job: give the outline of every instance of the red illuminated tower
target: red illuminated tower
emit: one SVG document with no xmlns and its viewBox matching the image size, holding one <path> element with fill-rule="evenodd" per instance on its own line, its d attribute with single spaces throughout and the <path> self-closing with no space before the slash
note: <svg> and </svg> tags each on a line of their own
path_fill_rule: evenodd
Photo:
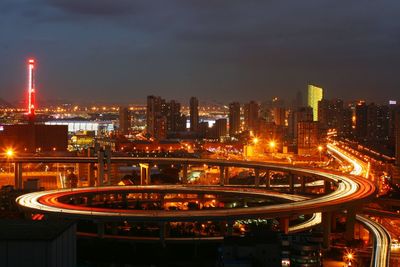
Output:
<svg viewBox="0 0 400 267">
<path fill-rule="evenodd" d="M 29 59 L 28 62 L 28 117 L 30 121 L 33 121 L 35 117 L 35 78 L 34 74 L 35 64 L 35 60 L 33 59 Z"/>
</svg>

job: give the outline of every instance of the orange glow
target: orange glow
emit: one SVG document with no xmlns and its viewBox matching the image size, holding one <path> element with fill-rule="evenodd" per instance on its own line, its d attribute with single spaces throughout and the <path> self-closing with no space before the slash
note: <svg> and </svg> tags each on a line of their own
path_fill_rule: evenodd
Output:
<svg viewBox="0 0 400 267">
<path fill-rule="evenodd" d="M 259 141 L 260 140 L 256 137 L 253 138 L 253 142 L 256 146 L 257 145 Z"/>
<path fill-rule="evenodd" d="M 9 157 L 13 157 L 14 155 L 14 150 L 12 148 L 8 148 L 6 151 L 6 156 Z"/>
<path fill-rule="evenodd" d="M 273 149 L 276 147 L 276 142 L 272 140 L 272 141 L 269 142 L 269 146 L 272 150 Z"/>
</svg>

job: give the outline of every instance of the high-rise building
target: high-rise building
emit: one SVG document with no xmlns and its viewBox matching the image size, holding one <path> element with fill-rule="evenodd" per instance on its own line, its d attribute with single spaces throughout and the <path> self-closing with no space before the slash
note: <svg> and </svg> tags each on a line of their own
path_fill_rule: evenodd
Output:
<svg viewBox="0 0 400 267">
<path fill-rule="evenodd" d="M 394 147 L 395 147 L 396 141 L 396 115 L 400 110 L 400 106 L 399 104 L 398 106 L 396 101 L 390 101 L 388 108 L 389 108 L 389 146 Z"/>
<path fill-rule="evenodd" d="M 273 119 L 275 124 L 275 125 L 280 126 L 285 126 L 286 116 L 286 109 L 282 107 L 274 107 L 272 110 Z"/>
<path fill-rule="evenodd" d="M 158 116 L 155 118 L 155 122 L 153 131 L 154 133 L 153 137 L 156 139 L 160 140 L 168 138 L 167 137 L 167 118 L 164 116 Z"/>
<path fill-rule="evenodd" d="M 147 133 L 156 139 L 165 139 L 167 136 L 167 134 L 174 133 L 186 130 L 186 117 L 182 115 L 180 111 L 181 107 L 180 103 L 173 100 L 166 102 L 163 98 L 155 96 L 147 96 Z"/>
<path fill-rule="evenodd" d="M 119 132 L 125 135 L 129 133 L 129 130 L 131 126 L 130 119 L 129 109 L 126 107 L 120 107 L 119 110 Z"/>
<path fill-rule="evenodd" d="M 361 100 L 356 106 L 355 111 L 355 131 L 357 139 L 362 142 L 367 142 L 371 145 L 374 146 L 386 144 L 390 140 L 391 132 L 391 112 L 389 107 L 385 105 L 377 105 L 373 103 L 367 104 Z"/>
<path fill-rule="evenodd" d="M 161 139 L 165 138 L 166 134 L 167 125 L 166 124 L 166 108 L 167 106 L 165 100 L 160 97 L 154 96 L 147 96 L 147 108 L 146 112 L 147 120 L 147 133 L 153 137 L 157 139 Z"/>
<path fill-rule="evenodd" d="M 308 121 L 302 121 L 297 124 L 297 128 L 298 136 L 297 140 L 298 154 L 301 155 L 312 155 L 317 153 L 318 151 L 317 149 L 319 144 L 318 127 L 318 122 Z"/>
<path fill-rule="evenodd" d="M 400 112 L 398 111 L 395 117 L 396 117 L 395 121 L 396 137 L 396 165 L 399 166 L 400 166 Z"/>
<path fill-rule="evenodd" d="M 303 95 L 301 91 L 297 91 L 295 100 L 294 101 L 294 108 L 299 108 L 303 106 Z"/>
<path fill-rule="evenodd" d="M 343 130 L 343 116 L 344 110 L 343 105 L 343 101 L 339 99 L 329 100 L 323 99 L 318 102 L 318 121 L 320 125 L 321 129 L 325 130 L 330 129 L 336 129 L 338 135 L 341 135 Z"/>
<path fill-rule="evenodd" d="M 190 100 L 190 131 L 192 132 L 196 132 L 198 131 L 199 117 L 199 113 L 198 108 L 199 104 L 198 103 L 198 99 L 195 97 L 191 97 Z"/>
<path fill-rule="evenodd" d="M 244 105 L 244 118 L 245 128 L 246 130 L 255 132 L 258 128 L 259 120 L 259 113 L 260 109 L 259 104 L 254 101 L 252 101 Z"/>
<path fill-rule="evenodd" d="M 390 110 L 388 106 L 384 105 L 378 105 L 376 111 L 376 121 L 377 119 L 376 126 L 376 134 L 374 138 L 375 138 L 376 143 L 380 143 L 383 142 L 387 143 L 389 141 L 390 135 Z"/>
<path fill-rule="evenodd" d="M 239 133 L 240 131 L 240 103 L 236 102 L 234 102 L 229 104 L 229 136 L 231 136 L 231 137 Z"/>
<path fill-rule="evenodd" d="M 209 132 L 209 127 L 208 122 L 204 121 L 200 121 L 202 122 L 199 122 L 198 132 L 198 136 L 202 138 L 206 138 Z"/>
<path fill-rule="evenodd" d="M 289 138 L 293 139 L 295 142 L 293 143 L 296 143 L 296 141 L 298 133 L 297 134 L 298 129 L 297 124 L 300 122 L 308 122 L 313 121 L 313 109 L 310 107 L 303 107 L 293 111 L 291 111 L 289 115 L 288 122 L 288 132 Z"/>
<path fill-rule="evenodd" d="M 181 104 L 173 100 L 171 100 L 166 106 L 166 113 L 165 115 L 167 119 L 167 131 L 170 132 L 176 132 L 185 131 L 186 129 L 186 117 L 182 115 L 180 111 L 181 109 Z"/>
<path fill-rule="evenodd" d="M 223 118 L 224 119 L 217 119 L 215 123 L 216 133 L 216 134 L 218 138 L 225 137 L 227 134 L 227 119 Z"/>
<path fill-rule="evenodd" d="M 341 131 L 340 135 L 347 138 L 354 137 L 353 134 L 353 110 L 349 107 L 347 107 L 343 109 L 343 122 Z"/>
<path fill-rule="evenodd" d="M 308 85 L 308 106 L 312 107 L 313 111 L 313 120 L 316 121 L 318 120 L 318 102 L 323 99 L 323 89 L 319 87 L 312 85 Z"/>
<path fill-rule="evenodd" d="M 367 135 L 368 123 L 368 108 L 365 102 L 363 101 L 359 101 L 361 102 L 358 102 L 355 108 L 355 133 L 356 137 L 359 141 L 363 141 L 366 140 Z"/>
</svg>

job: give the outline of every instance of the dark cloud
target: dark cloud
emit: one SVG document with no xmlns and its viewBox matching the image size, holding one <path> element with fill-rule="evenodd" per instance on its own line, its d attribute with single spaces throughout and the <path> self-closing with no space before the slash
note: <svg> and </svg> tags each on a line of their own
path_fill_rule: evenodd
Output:
<svg viewBox="0 0 400 267">
<path fill-rule="evenodd" d="M 400 77 L 394 73 L 400 66 L 400 21 L 397 14 L 400 4 L 397 0 L 367 1 L 362 0 L 342 1 L 318 0 L 290 1 L 268 0 L 68 0 L 0 0 L 0 23 L 1 45 L 0 55 L 4 63 L 0 69 L 0 87 L 20 88 L 24 86 L 20 78 L 26 55 L 34 55 L 40 59 L 38 82 L 42 81 L 40 93 L 43 98 L 79 96 L 95 99 L 126 100 L 141 100 L 148 94 L 159 94 L 169 98 L 185 98 L 198 92 L 200 98 L 231 99 L 263 99 L 275 94 L 289 98 L 299 89 L 305 89 L 307 81 L 313 81 L 327 88 L 327 95 L 345 97 L 382 98 L 386 95 L 394 95 L 400 99 Z"/>
</svg>

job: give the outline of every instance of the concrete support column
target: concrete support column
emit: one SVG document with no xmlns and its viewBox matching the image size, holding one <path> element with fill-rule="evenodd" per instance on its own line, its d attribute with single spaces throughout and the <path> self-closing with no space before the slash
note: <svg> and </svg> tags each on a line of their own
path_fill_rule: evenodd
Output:
<svg viewBox="0 0 400 267">
<path fill-rule="evenodd" d="M 306 192 L 306 187 L 307 177 L 303 176 L 301 178 L 301 192 L 304 193 Z"/>
<path fill-rule="evenodd" d="M 348 241 L 350 241 L 354 239 L 354 230 L 356 218 L 356 209 L 355 207 L 351 207 L 347 209 L 346 224 L 345 239 Z"/>
<path fill-rule="evenodd" d="M 88 178 L 89 186 L 91 187 L 95 186 L 95 175 L 94 170 L 95 168 L 94 163 L 88 163 Z"/>
<path fill-rule="evenodd" d="M 220 166 L 220 181 L 219 181 L 221 186 L 224 186 L 225 178 L 225 168 L 224 166 Z"/>
<path fill-rule="evenodd" d="M 324 180 L 324 193 L 327 194 L 331 192 L 331 182 L 327 180 Z"/>
<path fill-rule="evenodd" d="M 118 235 L 118 224 L 116 222 L 112 222 L 114 223 L 111 223 L 111 231 L 112 235 Z"/>
<path fill-rule="evenodd" d="M 98 183 L 96 183 L 100 186 L 103 186 L 104 184 L 104 151 L 99 151 L 98 154 L 98 162 L 97 166 L 98 170 Z"/>
<path fill-rule="evenodd" d="M 15 189 L 19 190 L 23 189 L 23 180 L 22 175 L 23 171 L 22 164 L 23 163 L 18 162 L 14 163 L 14 175 L 15 185 Z"/>
<path fill-rule="evenodd" d="M 289 224 L 289 217 L 281 217 L 279 221 L 279 225 L 281 232 L 285 233 L 283 234 L 288 234 Z"/>
<path fill-rule="evenodd" d="M 330 212 L 323 212 L 322 215 L 323 241 L 323 248 L 325 249 L 329 249 L 330 245 L 331 224 L 332 220 L 332 213 Z"/>
<path fill-rule="evenodd" d="M 294 193 L 294 178 L 295 178 L 294 174 L 290 173 L 289 174 L 289 191 L 290 193 Z"/>
<path fill-rule="evenodd" d="M 104 154 L 105 155 L 106 167 L 106 175 L 107 179 L 106 183 L 107 185 L 111 185 L 111 148 L 110 146 L 106 146 Z"/>
<path fill-rule="evenodd" d="M 87 172 L 88 180 L 88 185 L 91 187 L 95 186 L 95 167 L 94 163 L 88 163 L 87 166 L 88 174 Z M 95 155 L 95 150 L 93 148 L 89 148 L 87 152 L 87 157 L 94 157 Z"/>
<path fill-rule="evenodd" d="M 255 187 L 259 187 L 260 183 L 260 170 L 257 168 L 254 169 L 255 177 Z"/>
<path fill-rule="evenodd" d="M 159 225 L 160 233 L 159 231 L 160 242 L 163 247 L 165 247 L 166 246 L 165 239 L 168 235 L 168 223 L 166 222 L 160 222 Z"/>
<path fill-rule="evenodd" d="M 145 163 L 140 163 L 140 177 L 141 185 L 147 185 L 151 183 L 150 179 L 149 168 L 149 164 Z"/>
<path fill-rule="evenodd" d="M 185 163 L 182 167 L 182 184 L 187 184 L 188 182 L 188 165 L 186 164 Z"/>
<path fill-rule="evenodd" d="M 330 212 L 332 213 L 331 220 L 331 231 L 335 232 L 337 228 L 336 213 L 334 212 Z"/>
<path fill-rule="evenodd" d="M 233 235 L 233 231 L 234 221 L 228 221 L 227 224 L 227 229 L 226 234 L 227 236 L 231 236 Z"/>
<path fill-rule="evenodd" d="M 223 182 L 227 185 L 229 185 L 229 167 L 225 167 L 224 181 L 226 182 Z"/>
<path fill-rule="evenodd" d="M 97 232 L 98 238 L 104 238 L 105 230 L 105 226 L 104 222 L 97 222 Z"/>
<path fill-rule="evenodd" d="M 127 194 L 126 193 L 122 193 L 122 201 L 125 208 L 129 207 L 128 206 Z"/>
<path fill-rule="evenodd" d="M 270 174 L 270 170 L 266 170 L 266 182 L 265 180 L 266 185 L 266 189 L 268 189 L 269 191 L 270 187 L 270 180 L 271 182 Z"/>
<path fill-rule="evenodd" d="M 224 221 L 220 221 L 220 232 L 221 236 L 225 236 L 226 234 L 227 227 L 226 226 L 226 222 Z"/>
<path fill-rule="evenodd" d="M 86 205 L 90 207 L 91 205 L 92 207 L 93 199 L 93 195 L 88 195 L 87 198 Z"/>
<path fill-rule="evenodd" d="M 165 194 L 161 194 L 159 195 L 160 197 L 160 204 L 163 210 L 164 208 L 165 210 Z"/>
</svg>

